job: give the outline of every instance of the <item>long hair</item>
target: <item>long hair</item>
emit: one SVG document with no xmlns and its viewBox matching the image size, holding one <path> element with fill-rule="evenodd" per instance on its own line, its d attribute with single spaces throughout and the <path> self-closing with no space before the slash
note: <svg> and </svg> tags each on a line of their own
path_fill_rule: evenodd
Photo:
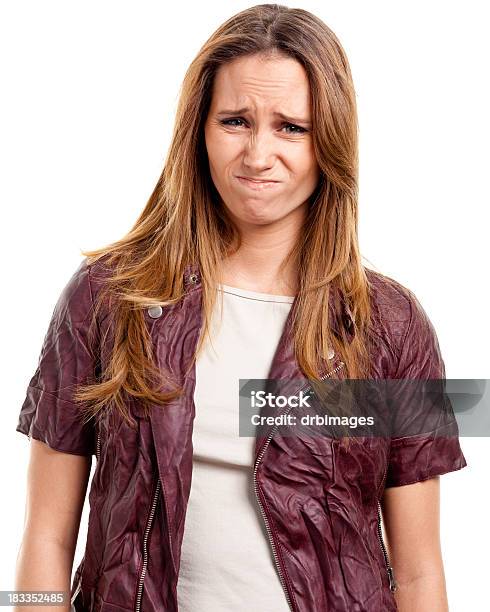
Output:
<svg viewBox="0 0 490 612">
<path fill-rule="evenodd" d="M 82 252 L 92 263 L 103 257 L 112 271 L 105 287 L 113 301 L 114 337 L 110 360 L 96 382 L 79 387 L 77 397 L 92 415 L 113 403 L 128 420 L 127 397 L 137 397 L 146 406 L 163 403 L 183 392 L 181 386 L 164 393 L 158 388 L 161 382 L 171 383 L 170 374 L 156 367 L 143 312 L 150 305 L 176 304 L 184 295 L 183 274 L 187 264 L 198 264 L 202 285 L 203 330 L 195 354 L 199 354 L 210 328 L 210 316 L 216 300 L 217 271 L 220 260 L 240 248 L 240 237 L 211 179 L 204 139 L 204 125 L 210 106 L 214 78 L 221 66 L 242 56 L 279 54 L 300 61 L 308 76 L 312 105 L 312 136 L 316 158 L 320 169 L 320 179 L 310 199 L 306 219 L 298 240 L 282 266 L 292 259 L 299 272 L 299 284 L 293 320 L 294 352 L 301 369 L 309 379 L 319 380 L 321 360 L 333 348 L 345 364 L 344 376 L 363 379 L 368 373 L 368 327 L 370 316 L 368 284 L 358 245 L 358 133 L 355 91 L 346 55 L 335 34 L 316 16 L 305 10 L 274 4 L 260 4 L 239 12 L 220 26 L 204 44 L 188 68 L 181 87 L 172 138 L 162 172 L 148 201 L 132 228 L 123 238 L 101 249 Z M 338 287 L 347 300 L 356 332 L 351 343 L 333 334 L 329 317 L 329 293 Z"/>
</svg>

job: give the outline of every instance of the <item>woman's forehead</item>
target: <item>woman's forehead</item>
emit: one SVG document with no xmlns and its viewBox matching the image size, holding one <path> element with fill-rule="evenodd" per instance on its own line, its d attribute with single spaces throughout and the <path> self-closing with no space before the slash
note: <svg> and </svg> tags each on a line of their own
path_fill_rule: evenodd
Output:
<svg viewBox="0 0 490 612">
<path fill-rule="evenodd" d="M 308 121 L 309 103 L 309 84 L 306 73 L 300 63 L 293 59 L 289 58 L 271 60 L 270 65 L 265 65 L 263 60 L 259 60 L 255 56 L 238 59 L 223 65 L 216 74 L 213 90 L 213 110 L 222 114 L 254 112 L 259 107 L 266 105 L 271 112 L 280 114 L 296 116 Z"/>
</svg>

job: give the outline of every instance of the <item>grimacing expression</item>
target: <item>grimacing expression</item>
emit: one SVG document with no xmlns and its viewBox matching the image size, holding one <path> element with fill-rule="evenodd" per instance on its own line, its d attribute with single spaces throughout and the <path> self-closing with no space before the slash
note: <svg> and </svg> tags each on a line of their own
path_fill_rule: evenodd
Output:
<svg viewBox="0 0 490 612">
<path fill-rule="evenodd" d="M 212 98 L 204 129 L 211 177 L 230 215 L 239 226 L 246 227 L 276 223 L 284 220 L 303 219 L 307 206 L 307 201 L 319 182 L 320 170 L 313 150 L 309 83 L 303 66 L 295 59 L 279 55 L 267 57 L 255 55 L 238 58 L 220 67 L 215 77 Z"/>
</svg>

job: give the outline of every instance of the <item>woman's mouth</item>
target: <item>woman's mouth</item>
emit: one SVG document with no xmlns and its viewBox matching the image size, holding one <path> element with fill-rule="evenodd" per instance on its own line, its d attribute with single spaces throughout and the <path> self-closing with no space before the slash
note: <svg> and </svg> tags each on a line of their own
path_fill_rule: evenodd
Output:
<svg viewBox="0 0 490 612">
<path fill-rule="evenodd" d="M 241 184 L 247 187 L 256 191 L 260 191 L 265 189 L 269 189 L 279 185 L 281 183 L 278 181 L 270 181 L 266 180 L 250 179 L 245 177 L 239 176 L 235 176 Z"/>
</svg>

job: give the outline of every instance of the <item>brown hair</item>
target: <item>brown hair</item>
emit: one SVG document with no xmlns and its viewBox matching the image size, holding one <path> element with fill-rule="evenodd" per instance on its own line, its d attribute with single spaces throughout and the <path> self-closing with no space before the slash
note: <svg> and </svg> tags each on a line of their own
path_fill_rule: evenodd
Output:
<svg viewBox="0 0 490 612">
<path fill-rule="evenodd" d="M 341 358 L 348 378 L 366 378 L 368 363 L 368 325 L 370 314 L 367 279 L 361 260 L 358 243 L 358 142 L 355 92 L 347 58 L 335 34 L 316 16 L 305 10 L 274 4 L 261 4 L 239 12 L 220 26 L 203 45 L 185 74 L 178 103 L 173 134 L 162 173 L 144 209 L 127 235 L 104 248 L 82 252 L 92 263 L 103 256 L 114 271 L 107 281 L 107 289 L 116 299 L 114 322 L 114 341 L 110 361 L 97 382 L 79 388 L 77 396 L 94 414 L 113 401 L 124 416 L 128 416 L 124 396 L 136 396 L 146 405 L 163 403 L 182 392 L 181 387 L 165 394 L 158 390 L 158 381 L 169 381 L 168 373 L 159 370 L 153 362 L 150 338 L 142 310 L 150 305 L 176 303 L 183 297 L 183 273 L 188 263 L 198 264 L 202 280 L 204 328 L 196 352 L 197 356 L 209 331 L 210 315 L 215 302 L 216 269 L 223 258 L 240 247 L 240 238 L 210 177 L 203 130 L 210 104 L 214 77 L 221 66 L 241 56 L 279 54 L 299 60 L 307 73 L 312 101 L 312 137 L 321 177 L 311 199 L 303 230 L 290 256 L 299 270 L 299 286 L 293 322 L 295 353 L 299 364 L 307 378 L 318 379 L 320 370 L 319 356 L 325 356 L 332 347 Z M 336 287 L 344 294 L 354 321 L 355 335 L 350 343 L 332 333 L 329 317 L 329 292 Z"/>
</svg>

